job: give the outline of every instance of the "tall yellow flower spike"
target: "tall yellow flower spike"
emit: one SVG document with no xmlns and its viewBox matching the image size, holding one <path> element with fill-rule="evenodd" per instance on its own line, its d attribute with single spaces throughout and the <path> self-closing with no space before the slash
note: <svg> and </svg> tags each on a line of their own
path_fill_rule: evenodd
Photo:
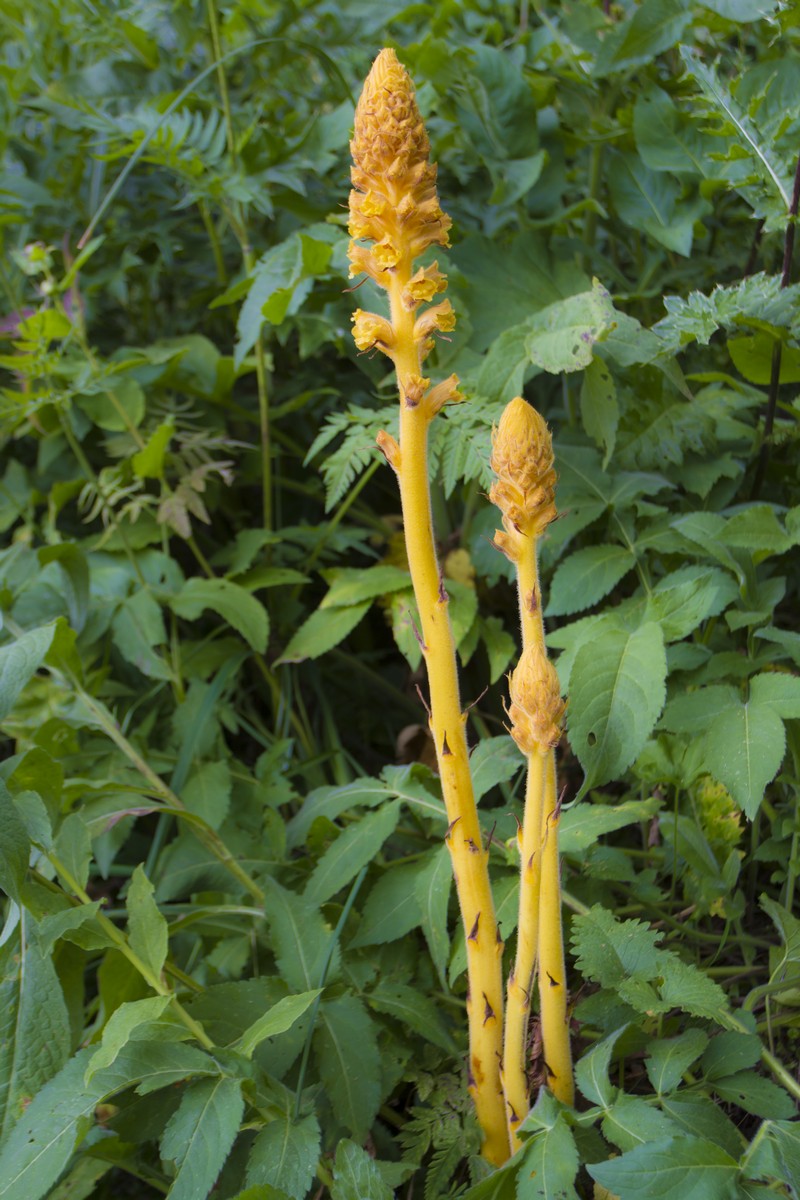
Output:
<svg viewBox="0 0 800 1200">
<path fill-rule="evenodd" d="M 391 49 L 382 50 L 371 69 L 356 109 L 350 203 L 351 275 L 366 274 L 389 293 L 390 319 L 360 310 L 354 315 L 354 335 L 359 349 L 377 349 L 394 361 L 400 396 L 400 439 L 381 432 L 377 443 L 398 477 L 409 565 L 420 617 L 421 635 L 430 689 L 430 716 L 448 822 L 446 841 L 451 857 L 466 938 L 469 993 L 467 1003 L 470 1036 L 469 1083 L 483 1135 L 482 1153 L 491 1163 L 502 1164 L 509 1156 L 509 1141 L 500 1076 L 503 1018 L 502 949 L 488 873 L 488 853 L 478 818 L 468 760 L 464 715 L 460 704 L 454 642 L 448 612 L 448 598 L 439 569 L 434 542 L 427 461 L 429 423 L 446 403 L 461 399 L 454 376 L 432 388 L 421 367 L 434 344 L 434 334 L 454 328 L 455 316 L 448 300 L 418 311 L 446 289 L 446 279 L 436 264 L 414 268 L 417 257 L 432 245 L 448 246 L 449 218 L 441 211 L 436 186 L 436 166 L 429 161 L 430 148 L 410 78 Z"/>
<path fill-rule="evenodd" d="M 557 514 L 554 500 L 556 479 L 551 436 L 543 417 L 520 397 L 510 401 L 493 436 L 492 467 L 497 476 L 489 496 L 501 510 L 503 529 L 495 534 L 495 543 L 516 566 L 523 652 L 511 679 L 509 716 L 512 735 L 529 761 L 523 823 L 519 833 L 520 859 L 520 892 L 516 960 L 508 982 L 503 1058 L 503 1081 L 512 1150 L 519 1147 L 517 1131 L 528 1110 L 530 1100 L 526 1066 L 529 1015 L 534 976 L 538 960 L 543 1049 L 551 1091 L 567 1104 L 573 1101 L 573 1085 L 568 1026 L 558 853 L 558 819 L 554 749 L 559 739 L 564 710 L 557 673 L 546 655 L 537 560 L 538 539 Z"/>
</svg>

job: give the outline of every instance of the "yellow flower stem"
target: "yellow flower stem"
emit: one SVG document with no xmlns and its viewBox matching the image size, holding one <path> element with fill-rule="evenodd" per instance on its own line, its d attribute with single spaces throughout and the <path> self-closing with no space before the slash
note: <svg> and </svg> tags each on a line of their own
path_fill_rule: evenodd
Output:
<svg viewBox="0 0 800 1200">
<path fill-rule="evenodd" d="M 423 403 L 410 407 L 404 400 L 406 380 L 421 373 L 419 347 L 413 336 L 414 314 L 405 308 L 400 295 L 410 276 L 410 261 L 400 262 L 388 287 L 395 340 L 394 356 L 401 396 L 399 480 L 407 553 L 419 614 L 430 692 L 431 723 L 449 826 L 445 841 L 450 853 L 466 938 L 469 997 L 467 1003 L 470 1040 L 470 1087 L 483 1137 L 482 1154 L 496 1166 L 508 1160 L 509 1147 L 500 1075 L 503 1011 L 501 942 L 496 921 L 488 869 L 488 851 L 484 845 L 473 792 L 465 730 L 465 717 L 460 704 L 454 642 L 448 611 L 448 597 L 441 582 L 433 535 L 427 455 L 428 428 L 431 418 Z"/>
<path fill-rule="evenodd" d="M 555 759 L 551 751 L 546 772 L 542 859 L 539 943 L 539 984 L 543 1047 L 549 1087 L 557 1099 L 568 1105 L 574 1103 L 574 1089 L 567 1008 L 567 995 L 561 908 L 560 869 L 558 851 L 558 826 Z"/>
<path fill-rule="evenodd" d="M 508 979 L 503 1058 L 503 1080 L 512 1153 L 522 1144 L 515 1133 L 529 1109 L 529 1089 L 526 1069 L 529 1014 L 537 956 L 541 863 L 541 832 L 546 756 L 536 753 L 529 756 L 523 825 L 518 836 L 521 856 L 519 916 L 515 965 Z"/>
</svg>

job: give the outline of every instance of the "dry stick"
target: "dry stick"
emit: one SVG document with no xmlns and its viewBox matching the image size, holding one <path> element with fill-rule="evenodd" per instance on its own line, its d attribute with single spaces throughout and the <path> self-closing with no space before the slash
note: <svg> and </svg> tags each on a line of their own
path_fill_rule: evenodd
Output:
<svg viewBox="0 0 800 1200">
<path fill-rule="evenodd" d="M 383 50 L 373 66 L 355 112 L 350 230 L 352 238 L 374 242 L 371 248 L 351 242 L 351 275 L 366 273 L 389 293 L 391 320 L 358 309 L 354 315 L 354 338 L 360 350 L 378 349 L 394 361 L 400 393 L 400 445 L 386 433 L 379 435 L 378 444 L 398 476 L 409 565 L 420 617 L 421 639 L 430 687 L 430 717 L 448 822 L 446 843 L 450 852 L 466 937 L 469 996 L 467 1003 L 470 1037 L 469 1084 L 483 1136 L 482 1155 L 499 1166 L 509 1157 L 509 1146 L 500 1076 L 502 1033 L 502 947 L 494 911 L 488 863 L 474 797 L 446 591 L 439 570 L 433 531 L 427 453 L 428 427 L 444 403 L 458 399 L 454 377 L 432 389 L 421 374 L 423 360 L 433 345 L 432 332 L 452 330 L 454 319 L 449 302 L 435 304 L 418 317 L 417 309 L 447 286 L 435 263 L 413 273 L 414 260 L 431 244 L 448 245 L 449 220 L 440 209 L 435 186 L 435 168 L 429 163 L 429 145 L 409 77 L 391 50 Z"/>
</svg>

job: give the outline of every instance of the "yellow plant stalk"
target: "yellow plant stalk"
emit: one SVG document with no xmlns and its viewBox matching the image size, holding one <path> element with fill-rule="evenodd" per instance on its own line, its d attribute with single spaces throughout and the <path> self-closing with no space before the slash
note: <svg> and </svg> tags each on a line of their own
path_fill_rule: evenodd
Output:
<svg viewBox="0 0 800 1200">
<path fill-rule="evenodd" d="M 557 978 L 541 1007 L 542 1033 L 549 1086 L 560 1099 L 572 1102 L 572 1079 L 567 1022 L 559 1028 L 555 1003 L 560 993 L 566 1015 L 566 995 L 561 926 L 554 755 L 564 709 L 556 673 L 546 654 L 537 558 L 538 539 L 556 515 L 552 440 L 546 424 L 539 414 L 520 397 L 509 403 L 494 434 L 491 465 L 497 476 L 489 496 L 501 510 L 504 529 L 495 536 L 495 543 L 516 565 L 524 653 L 511 681 L 511 733 L 529 760 L 523 823 L 519 833 L 521 863 L 517 955 L 508 983 L 503 1059 L 503 1080 L 512 1150 L 518 1148 L 517 1130 L 530 1105 L 526 1065 L 530 1000 L 538 957 L 541 979 Z"/>
<path fill-rule="evenodd" d="M 446 288 L 446 280 L 436 263 L 415 269 L 415 259 L 432 244 L 447 246 L 450 221 L 440 208 L 436 186 L 436 166 L 429 161 L 430 148 L 409 76 L 391 49 L 379 54 L 366 81 L 356 109 L 354 135 L 351 145 L 353 190 L 350 195 L 351 275 L 365 273 L 389 293 L 390 319 L 358 309 L 353 316 L 355 342 L 362 351 L 377 348 L 394 362 L 400 395 L 400 440 L 381 432 L 377 443 L 398 476 L 409 566 L 420 617 L 420 635 L 430 687 L 430 719 L 449 824 L 445 840 L 451 857 L 466 938 L 469 994 L 467 1004 L 470 1036 L 469 1083 L 483 1135 L 482 1154 L 491 1162 L 500 1165 L 509 1157 L 509 1146 L 500 1076 L 503 1014 L 502 945 L 496 921 L 484 843 L 473 792 L 447 596 L 438 565 L 433 534 L 427 459 L 428 426 L 445 403 L 460 399 L 454 376 L 432 388 L 421 367 L 434 344 L 432 334 L 453 329 L 455 317 L 448 300 L 418 311 Z"/>
</svg>

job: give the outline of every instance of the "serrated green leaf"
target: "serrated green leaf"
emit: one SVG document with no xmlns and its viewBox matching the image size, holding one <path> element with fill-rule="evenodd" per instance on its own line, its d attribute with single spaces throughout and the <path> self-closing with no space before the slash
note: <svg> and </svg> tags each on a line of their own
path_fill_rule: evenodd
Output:
<svg viewBox="0 0 800 1200">
<path fill-rule="evenodd" d="M 606 363 L 601 358 L 594 358 L 585 368 L 580 397 L 581 417 L 585 431 L 604 451 L 603 467 L 606 466 L 614 450 L 620 415 L 615 383 Z"/>
<path fill-rule="evenodd" d="M 165 1128 L 160 1147 L 162 1158 L 175 1162 L 177 1171 L 169 1192 L 171 1200 L 205 1200 L 211 1191 L 237 1135 L 244 1107 L 240 1081 L 232 1078 L 205 1079 L 190 1084 L 183 1094 L 180 1104 Z"/>
<path fill-rule="evenodd" d="M 594 1046 L 580 1059 L 575 1068 L 575 1081 L 583 1096 L 592 1104 L 608 1108 L 611 1104 L 618 1089 L 609 1082 L 608 1073 L 615 1046 L 627 1026 L 622 1026 Z"/>
<path fill-rule="evenodd" d="M 22 690 L 42 664 L 51 646 L 55 632 L 55 625 L 51 624 L 25 632 L 14 641 L 0 647 L 0 723 L 6 718 L 13 708 Z"/>
<path fill-rule="evenodd" d="M 647 1143 L 608 1162 L 589 1165 L 587 1169 L 592 1178 L 625 1200 L 698 1200 L 733 1200 L 738 1163 L 721 1148 L 701 1138 L 678 1135 Z"/>
<path fill-rule="evenodd" d="M 783 758 L 785 746 L 785 732 L 783 724 L 771 705 L 762 705 L 752 701 L 744 703 L 737 696 L 737 703 L 715 716 L 705 734 L 705 763 L 709 772 L 728 789 L 734 799 L 750 819 L 754 818 L 760 806 L 766 786 L 776 774 Z"/>
<path fill-rule="evenodd" d="M 314 1036 L 321 1076 L 338 1122 L 346 1127 L 359 1141 L 365 1138 L 377 1113 L 380 1102 L 380 1061 L 374 1024 L 362 1002 L 354 995 L 343 995 L 337 999 L 323 1001 L 319 1010 L 318 1024 Z"/>
<path fill-rule="evenodd" d="M 714 1090 L 725 1102 L 734 1104 L 748 1112 L 765 1119 L 790 1119 L 796 1112 L 795 1103 L 785 1090 L 772 1081 L 751 1070 L 744 1070 L 732 1075 L 715 1079 L 713 1083 Z"/>
<path fill-rule="evenodd" d="M 526 342 L 526 349 L 531 363 L 550 373 L 571 372 L 586 368 L 591 362 L 594 344 L 602 339 L 615 325 L 615 311 L 609 293 L 598 280 L 594 280 L 592 289 L 556 302 L 541 310 L 528 320 L 530 332 Z"/>
<path fill-rule="evenodd" d="M 418 861 L 407 865 L 390 865 L 372 888 L 366 900 L 357 934 L 349 944 L 349 948 L 383 944 L 403 937 L 421 923 L 422 916 L 415 894 L 416 882 L 422 868 Z"/>
<path fill-rule="evenodd" d="M 322 573 L 329 585 L 329 590 L 320 605 L 320 609 L 348 607 L 395 592 L 408 589 L 411 583 L 411 578 L 409 572 L 387 564 L 382 564 L 369 568 L 337 568 Z"/>
<path fill-rule="evenodd" d="M 2 1142 L 40 1088 L 62 1068 L 70 1053 L 70 1033 L 69 1018 L 61 985 L 50 957 L 40 946 L 29 915 L 23 912 L 19 928 L 0 950 L 0 1142 Z"/>
<path fill-rule="evenodd" d="M 636 566 L 636 558 L 627 548 L 610 544 L 584 547 L 575 552 L 559 564 L 552 581 L 549 602 L 545 611 L 545 615 L 566 615 L 581 611 L 594 605 L 610 592 L 625 575 Z"/>
<path fill-rule="evenodd" d="M 470 765 L 476 802 L 481 800 L 495 785 L 512 779 L 525 766 L 525 761 L 513 739 L 508 735 L 480 740 L 470 755 Z"/>
<path fill-rule="evenodd" d="M 684 31 L 692 18 L 691 10 L 687 0 L 645 0 L 632 13 L 609 32 L 601 46 L 594 71 L 595 75 L 601 77 L 624 66 L 628 67 L 649 61 L 680 42 Z"/>
<path fill-rule="evenodd" d="M 672 1121 L 660 1110 L 647 1102 L 644 1097 L 621 1094 L 603 1118 L 602 1129 L 604 1137 L 624 1152 L 632 1150 L 644 1144 L 648 1144 L 678 1132 Z"/>
<path fill-rule="evenodd" d="M 392 1200 L 392 1190 L 383 1182 L 378 1166 L 366 1151 L 351 1141 L 344 1139 L 337 1146 L 334 1168 L 334 1180 L 331 1191 L 332 1200 Z"/>
<path fill-rule="evenodd" d="M 701 1030 L 692 1028 L 673 1038 L 657 1040 L 651 1043 L 645 1065 L 650 1082 L 659 1095 L 675 1090 L 685 1072 L 702 1053 L 708 1044 L 708 1036 Z"/>
<path fill-rule="evenodd" d="M 115 645 L 124 658 L 149 678 L 168 680 L 172 678 L 171 668 L 155 648 L 167 642 L 166 630 L 160 606 L 149 591 L 140 589 L 122 603 L 113 616 L 112 628 Z"/>
<path fill-rule="evenodd" d="M 219 615 L 233 628 L 243 636 L 253 649 L 261 653 L 265 652 L 269 631 L 269 619 L 265 608 L 250 592 L 226 579 L 208 579 L 193 577 L 186 581 L 179 593 L 171 598 L 170 605 L 177 615 L 189 620 L 196 620 L 207 609 Z"/>
<path fill-rule="evenodd" d="M 371 1007 L 394 1018 L 433 1044 L 439 1046 L 450 1054 L 457 1053 L 457 1047 L 434 1002 L 416 989 L 404 984 L 381 980 L 366 998 Z"/>
<path fill-rule="evenodd" d="M 581 792 L 620 776 L 640 752 L 662 709 L 665 695 L 666 659 L 660 626 L 648 621 L 633 632 L 609 629 L 578 650 L 570 675 L 569 739 L 587 774 Z"/>
<path fill-rule="evenodd" d="M 750 699 L 760 707 L 769 705 L 783 720 L 800 719 L 800 677 L 776 671 L 754 675 L 750 681 Z"/>
<path fill-rule="evenodd" d="M 644 923 L 636 920 L 616 921 L 611 913 L 599 905 L 594 905 L 588 913 L 575 917 L 572 924 L 572 943 L 580 970 L 606 988 L 614 988 L 625 978 L 639 974 L 650 979 L 658 974 L 660 952 L 656 945 L 662 935 L 649 929 Z"/>
<path fill-rule="evenodd" d="M 517 1177 L 516 1200 L 578 1200 L 574 1185 L 579 1165 L 579 1156 L 573 1135 L 558 1103 L 542 1088 L 535 1104 L 520 1126 L 520 1131 L 535 1131 L 534 1136 L 526 1141 Z"/>
<path fill-rule="evenodd" d="M 359 604 L 328 609 L 319 609 L 311 615 L 295 633 L 278 661 L 280 663 L 294 663 L 319 657 L 338 644 L 356 627 L 371 606 L 372 601 L 368 600 Z"/>
<path fill-rule="evenodd" d="M 249 1059 L 258 1045 L 267 1038 L 276 1036 L 289 1030 L 308 1009 L 320 993 L 320 988 L 298 994 L 287 996 L 280 1000 L 245 1030 L 237 1041 L 231 1048 Z"/>
<path fill-rule="evenodd" d="M 328 900 L 355 877 L 359 870 L 373 859 L 397 825 L 401 809 L 401 801 L 393 801 L 349 826 L 333 843 L 318 862 L 308 881 L 304 893 L 305 898 L 313 905 L 318 906 Z"/>
<path fill-rule="evenodd" d="M 17 904 L 21 903 L 21 890 L 28 868 L 30 849 L 29 836 L 5 783 L 0 778 L 0 886 Z"/>
<path fill-rule="evenodd" d="M 298 992 L 314 990 L 319 987 L 323 968 L 329 951 L 332 932 L 325 922 L 317 907 L 309 903 L 306 897 L 283 889 L 275 880 L 268 878 L 265 882 L 265 912 L 270 925 L 272 943 L 280 971 L 287 984 Z M 329 979 L 335 974 L 338 964 L 339 952 L 337 947 L 334 952 Z"/>
<path fill-rule="evenodd" d="M 652 818 L 661 806 L 657 797 L 651 797 L 646 800 L 626 800 L 614 806 L 581 802 L 563 811 L 559 827 L 559 853 L 575 857 L 582 856 L 602 835 Z"/>
<path fill-rule="evenodd" d="M 155 903 L 153 886 L 145 875 L 143 867 L 139 864 L 134 871 L 126 898 L 126 906 L 128 913 L 128 933 L 130 947 L 149 968 L 155 977 L 159 977 L 165 961 L 168 949 L 168 929 L 166 921 Z"/>
<path fill-rule="evenodd" d="M 79 888 L 84 888 L 88 881 L 90 864 L 92 856 L 91 836 L 87 825 L 80 813 L 72 812 L 63 821 L 54 841 L 54 849 L 58 862 L 68 874 L 69 878 L 64 880 L 64 886 L 70 892 L 74 891 L 75 881 Z"/>
<path fill-rule="evenodd" d="M 648 596 L 645 611 L 645 620 L 659 621 L 666 643 L 686 638 L 703 621 L 722 612 L 739 594 L 735 581 L 727 574 L 718 568 L 689 566 L 679 569 L 660 581 Z"/>
<path fill-rule="evenodd" d="M 422 916 L 422 926 L 431 956 L 440 978 L 444 983 L 450 944 L 447 928 L 447 910 L 452 881 L 452 868 L 447 848 L 443 845 L 428 854 L 426 863 L 416 880 L 415 894 Z"/>
<path fill-rule="evenodd" d="M 202 764 L 192 775 L 181 789 L 181 799 L 188 811 L 201 818 L 213 829 L 219 829 L 229 812 L 232 788 L 231 768 L 225 760 Z"/>
<path fill-rule="evenodd" d="M 315 1115 L 310 1114 L 296 1121 L 288 1114 L 279 1117 L 264 1128 L 255 1139 L 248 1160 L 246 1179 L 249 1185 L 262 1184 L 279 1189 L 293 1200 L 305 1200 L 314 1178 L 319 1157 L 321 1137 L 319 1123 Z"/>
<path fill-rule="evenodd" d="M 92 1078 L 98 1071 L 111 1066 L 122 1049 L 143 1026 L 152 1025 L 162 1016 L 169 1004 L 170 996 L 155 996 L 136 1001 L 123 1003 L 112 1013 L 103 1030 L 101 1046 L 95 1051 L 86 1068 L 84 1082 L 88 1087 Z"/>
</svg>

